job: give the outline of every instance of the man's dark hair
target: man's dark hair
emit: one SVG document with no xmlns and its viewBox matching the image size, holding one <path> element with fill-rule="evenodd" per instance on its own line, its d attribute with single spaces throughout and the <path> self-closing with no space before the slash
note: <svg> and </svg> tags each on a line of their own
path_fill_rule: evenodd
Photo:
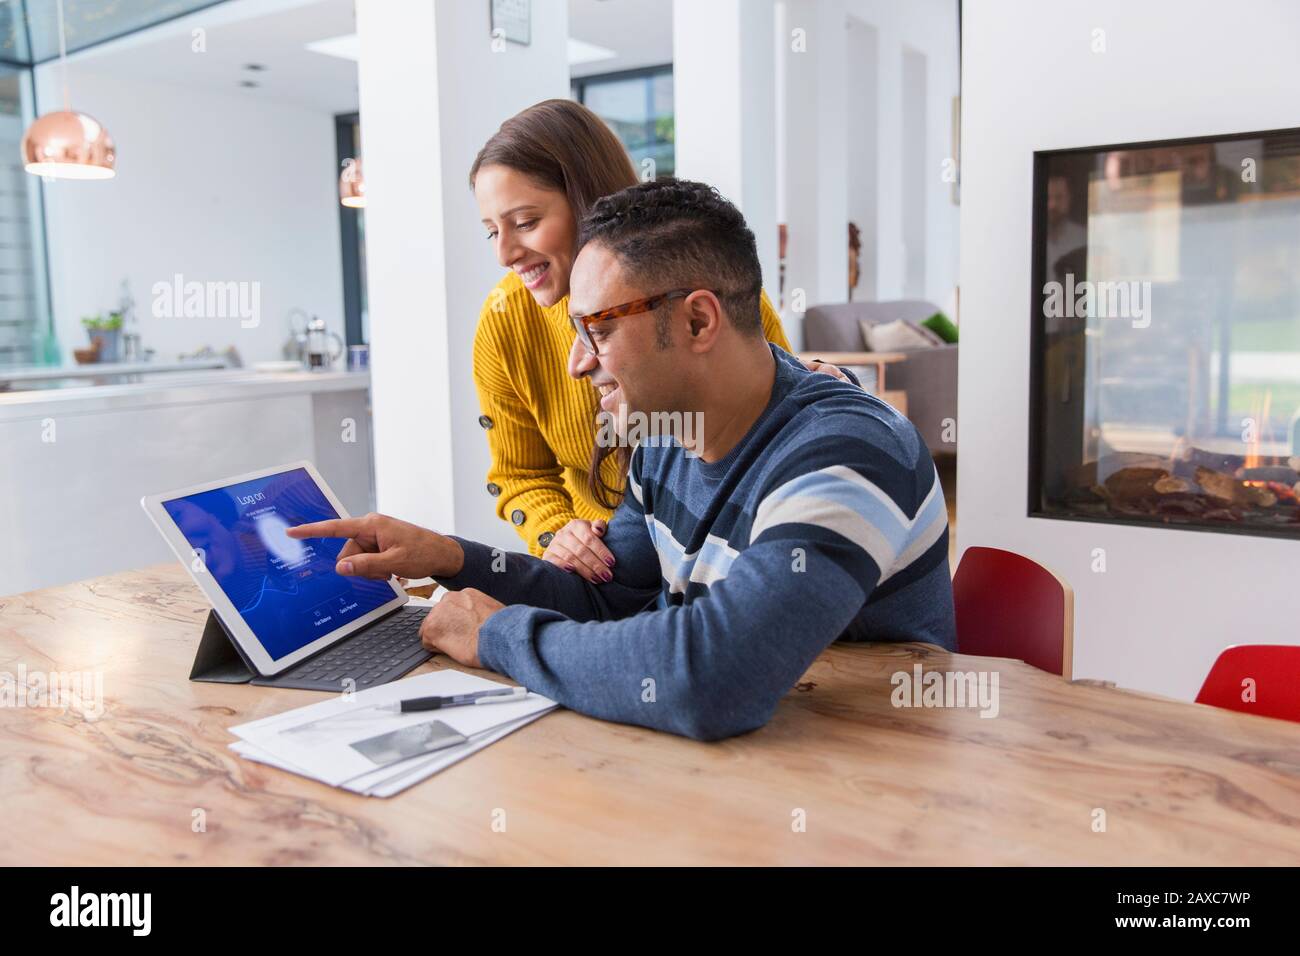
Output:
<svg viewBox="0 0 1300 956">
<path fill-rule="evenodd" d="M 630 186 L 596 201 L 580 223 L 577 249 L 596 241 L 615 255 L 631 280 L 642 286 L 649 295 L 680 288 L 715 290 L 734 328 L 748 335 L 762 335 L 760 312 L 761 272 L 754 236 L 739 210 L 710 185 L 667 177 Z M 659 344 L 666 345 L 668 307 L 663 308 L 658 319 Z"/>
</svg>

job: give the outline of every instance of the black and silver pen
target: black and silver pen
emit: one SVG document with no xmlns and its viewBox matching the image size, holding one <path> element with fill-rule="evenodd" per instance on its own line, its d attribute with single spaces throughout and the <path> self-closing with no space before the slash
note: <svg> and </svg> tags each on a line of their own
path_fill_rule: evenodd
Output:
<svg viewBox="0 0 1300 956">
<path fill-rule="evenodd" d="M 387 712 L 406 713 L 434 710 L 455 706 L 501 703 L 516 701 L 526 696 L 528 692 L 524 687 L 484 691 L 448 696 L 434 696 L 401 700 L 379 705 L 375 705 L 374 709 Z"/>
</svg>

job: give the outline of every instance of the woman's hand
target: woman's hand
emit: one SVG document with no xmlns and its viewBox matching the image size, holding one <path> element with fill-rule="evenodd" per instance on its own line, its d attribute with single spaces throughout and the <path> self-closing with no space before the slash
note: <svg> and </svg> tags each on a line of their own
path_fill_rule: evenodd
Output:
<svg viewBox="0 0 1300 956">
<path fill-rule="evenodd" d="M 575 518 L 557 532 L 543 554 L 543 559 L 562 568 L 571 573 L 577 573 L 590 583 L 597 584 L 613 580 L 611 569 L 615 563 L 614 556 L 601 540 L 607 528 L 607 523 L 603 518 L 593 522 Z"/>
<path fill-rule="evenodd" d="M 831 364 L 812 359 L 802 360 L 802 364 L 812 372 L 820 372 L 831 376 L 841 381 L 849 382 L 849 380 L 840 367 Z"/>
</svg>

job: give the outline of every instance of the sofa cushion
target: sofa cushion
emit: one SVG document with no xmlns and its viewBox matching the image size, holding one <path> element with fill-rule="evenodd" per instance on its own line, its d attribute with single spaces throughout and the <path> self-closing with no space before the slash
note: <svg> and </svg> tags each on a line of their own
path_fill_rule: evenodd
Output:
<svg viewBox="0 0 1300 956">
<path fill-rule="evenodd" d="M 959 339 L 958 327 L 940 310 L 922 322 L 921 326 L 935 333 L 945 344 L 956 344 Z"/>
<path fill-rule="evenodd" d="M 893 352 L 936 347 L 944 344 L 937 334 L 914 323 L 899 319 L 891 322 L 875 323 L 863 319 L 860 324 L 864 341 L 869 351 L 882 352 Z"/>
</svg>

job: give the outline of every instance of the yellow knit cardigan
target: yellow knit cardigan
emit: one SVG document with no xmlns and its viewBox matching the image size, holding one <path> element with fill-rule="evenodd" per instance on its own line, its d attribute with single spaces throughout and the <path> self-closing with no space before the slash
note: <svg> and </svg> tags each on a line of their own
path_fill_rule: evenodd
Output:
<svg viewBox="0 0 1300 956">
<path fill-rule="evenodd" d="M 474 343 L 473 369 L 481 407 L 479 423 L 487 435 L 492 462 L 487 478 L 486 493 L 494 498 L 497 516 L 512 523 L 533 554 L 541 555 L 549 536 L 575 517 L 591 520 L 610 517 L 611 512 L 592 499 L 585 479 L 596 439 L 597 394 L 587 381 L 570 378 L 566 361 L 575 335 L 568 317 L 568 296 L 547 309 L 540 306 L 515 273 L 510 272 L 493 288 L 482 309 Z M 764 293 L 760 304 L 766 338 L 787 351 L 791 348 L 774 309 Z M 602 475 L 611 487 L 624 487 L 614 455 L 605 459 Z"/>
</svg>

